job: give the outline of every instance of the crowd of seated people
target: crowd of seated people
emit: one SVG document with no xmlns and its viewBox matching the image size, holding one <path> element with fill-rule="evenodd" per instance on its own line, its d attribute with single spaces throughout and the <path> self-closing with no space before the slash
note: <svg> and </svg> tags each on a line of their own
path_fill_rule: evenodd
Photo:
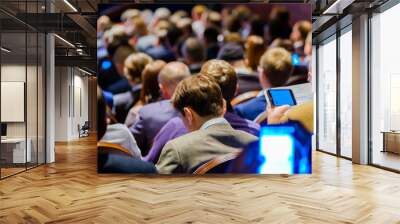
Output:
<svg viewBox="0 0 400 224">
<path fill-rule="evenodd" d="M 309 20 L 291 21 L 290 14 L 286 8 L 278 6 L 271 9 L 268 19 L 263 18 L 244 5 L 224 7 L 219 12 L 202 5 L 195 5 L 191 12 L 183 10 L 171 11 L 164 7 L 153 10 L 128 9 L 117 19 L 102 15 L 98 20 L 98 136 L 99 143 L 105 143 L 105 149 L 111 144 L 125 149 L 126 157 L 120 154 L 110 155 L 103 153 L 99 157 L 99 172 L 151 173 L 193 173 L 202 165 L 217 157 L 238 152 L 252 142 L 257 141 L 261 124 L 268 123 L 283 123 L 293 118 L 304 123 L 308 131 L 312 132 L 310 114 L 303 116 L 298 114 L 308 110 L 312 102 L 311 72 L 309 68 L 311 61 L 311 24 Z M 271 108 L 266 97 L 265 91 L 271 88 L 288 88 L 292 90 L 299 105 L 291 108 L 287 107 Z"/>
</svg>

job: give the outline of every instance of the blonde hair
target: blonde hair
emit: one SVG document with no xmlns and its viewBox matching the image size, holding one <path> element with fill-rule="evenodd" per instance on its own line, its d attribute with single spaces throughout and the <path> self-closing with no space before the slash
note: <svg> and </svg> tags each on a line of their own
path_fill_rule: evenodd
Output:
<svg viewBox="0 0 400 224">
<path fill-rule="evenodd" d="M 133 82 L 140 83 L 141 81 L 142 73 L 146 65 L 152 62 L 153 60 L 150 56 L 144 53 L 133 53 L 126 58 L 124 64 L 124 73 L 127 79 Z"/>
<path fill-rule="evenodd" d="M 262 56 L 260 60 L 260 66 L 263 70 L 269 81 L 271 85 L 275 87 L 284 85 L 292 72 L 293 68 L 291 58 L 291 54 L 286 50 L 282 48 L 278 47 L 279 48 L 273 48 L 266 51 Z"/>
</svg>

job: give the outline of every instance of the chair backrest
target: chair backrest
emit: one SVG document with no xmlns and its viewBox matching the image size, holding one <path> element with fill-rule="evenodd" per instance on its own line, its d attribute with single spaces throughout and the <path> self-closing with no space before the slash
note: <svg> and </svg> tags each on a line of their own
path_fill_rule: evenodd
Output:
<svg viewBox="0 0 400 224">
<path fill-rule="evenodd" d="M 196 169 L 193 173 L 193 174 L 197 174 L 216 173 L 225 173 L 230 162 L 235 159 L 240 152 L 235 152 L 227 154 L 220 156 L 219 156 L 205 163 Z"/>
<path fill-rule="evenodd" d="M 247 101 L 254 98 L 258 96 L 259 92 L 258 90 L 254 91 L 251 91 L 241 94 L 237 96 L 231 101 L 231 105 L 234 106 Z"/>
<path fill-rule="evenodd" d="M 129 156 L 133 157 L 133 153 L 127 149 L 117 144 L 105 142 L 99 142 L 97 143 L 98 153 L 101 154 L 120 154 Z"/>
</svg>

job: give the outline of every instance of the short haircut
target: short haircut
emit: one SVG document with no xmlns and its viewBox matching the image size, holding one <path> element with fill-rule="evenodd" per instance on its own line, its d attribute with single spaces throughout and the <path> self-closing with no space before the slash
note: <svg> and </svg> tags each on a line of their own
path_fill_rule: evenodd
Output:
<svg viewBox="0 0 400 224">
<path fill-rule="evenodd" d="M 128 45 L 128 37 L 126 32 L 124 28 L 124 26 L 118 25 L 114 25 L 104 33 L 105 42 L 107 43 L 107 51 L 110 55 L 114 57 L 115 52 L 120 46 L 124 45 Z"/>
<path fill-rule="evenodd" d="M 237 82 L 237 75 L 235 70 L 232 65 L 231 65 L 227 62 L 223 60 L 221 60 L 213 59 L 206 62 L 202 67 L 200 73 L 207 75 L 215 79 L 215 80 L 219 85 L 221 89 L 223 97 L 227 102 L 230 102 L 233 98 L 236 90 Z"/>
<path fill-rule="evenodd" d="M 223 114 L 223 99 L 221 90 L 218 84 L 212 79 L 208 75 L 204 75 L 201 73 L 190 77 L 180 82 L 177 87 L 171 101 L 173 105 L 180 113 L 184 114 L 184 108 L 188 107 L 195 111 L 198 115 L 203 117 L 210 116 L 219 116 Z"/>
<path fill-rule="evenodd" d="M 200 62 L 204 61 L 205 57 L 205 49 L 203 45 L 200 40 L 196 39 L 198 38 L 190 37 L 192 38 L 188 38 L 184 43 L 182 50 L 182 55 L 186 58 L 188 58 L 194 62 Z"/>
<path fill-rule="evenodd" d="M 214 43 L 218 42 L 218 37 L 220 33 L 219 29 L 215 26 L 210 26 L 204 29 L 203 36 L 204 40 L 208 43 Z"/>
<path fill-rule="evenodd" d="M 169 86 L 173 85 L 177 85 L 180 81 L 190 76 L 191 74 L 189 69 L 188 66 L 181 62 L 171 62 L 167 64 L 166 64 L 160 72 L 158 76 L 158 82 L 161 84 Z"/>
<path fill-rule="evenodd" d="M 118 46 L 115 51 L 113 56 L 112 59 L 115 65 L 116 64 L 123 64 L 125 60 L 126 60 L 128 56 L 135 52 L 134 48 L 127 44 L 123 44 L 119 46 Z"/>
<path fill-rule="evenodd" d="M 147 64 L 148 64 L 153 61 L 151 57 L 144 53 L 133 53 L 127 58 L 126 59 L 124 65 L 124 72 L 128 79 L 129 80 L 137 82 L 141 82 L 141 78 L 142 72 Z"/>
<path fill-rule="evenodd" d="M 293 68 L 291 58 L 291 54 L 287 50 L 277 47 L 279 48 L 272 48 L 266 51 L 263 55 L 260 60 L 260 66 L 264 71 L 270 83 L 274 87 L 283 86 L 287 81 L 288 77 L 291 75 Z"/>
<path fill-rule="evenodd" d="M 291 52 L 293 52 L 293 44 L 291 40 L 289 39 L 276 38 L 274 41 L 273 40 L 269 47 L 271 48 L 275 48 L 278 47 L 283 48 L 288 51 Z"/>
<path fill-rule="evenodd" d="M 306 40 L 308 33 L 312 31 L 312 26 L 311 22 L 306 20 L 303 20 L 298 22 L 294 25 L 296 25 L 299 32 L 301 36 L 302 41 L 303 40 Z"/>
<path fill-rule="evenodd" d="M 98 141 L 103 137 L 105 133 L 107 128 L 106 113 L 106 104 L 103 93 L 100 87 L 98 85 L 97 87 L 97 130 L 97 139 Z"/>
</svg>

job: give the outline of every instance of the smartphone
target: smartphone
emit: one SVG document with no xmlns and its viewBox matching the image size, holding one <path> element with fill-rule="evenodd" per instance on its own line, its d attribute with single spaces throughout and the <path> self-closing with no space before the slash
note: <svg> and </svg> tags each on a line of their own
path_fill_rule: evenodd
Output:
<svg viewBox="0 0 400 224">
<path fill-rule="evenodd" d="M 267 93 L 268 100 L 272 107 L 273 106 L 279 106 L 286 105 L 293 106 L 297 104 L 293 93 L 291 89 L 269 89 L 268 88 Z"/>
</svg>

